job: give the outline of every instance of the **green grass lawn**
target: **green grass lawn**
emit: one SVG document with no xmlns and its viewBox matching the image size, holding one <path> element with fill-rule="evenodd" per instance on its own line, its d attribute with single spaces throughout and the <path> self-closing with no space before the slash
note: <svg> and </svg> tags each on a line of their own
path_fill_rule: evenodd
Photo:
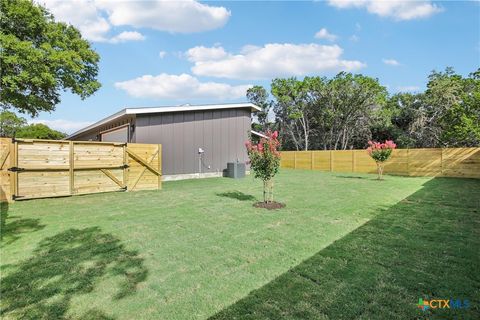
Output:
<svg viewBox="0 0 480 320">
<path fill-rule="evenodd" d="M 7 319 L 25 318 L 44 319 L 72 318 L 77 319 L 275 319 L 394 319 L 439 318 L 478 319 L 480 315 L 480 180 L 468 179 L 385 177 L 385 181 L 376 181 L 373 175 L 336 174 L 297 170 L 283 170 L 276 180 L 276 197 L 288 206 L 275 212 L 252 207 L 252 203 L 261 198 L 261 183 L 249 177 L 241 180 L 221 178 L 167 182 L 162 191 L 114 193 L 19 202 L 2 208 L 1 249 L 1 317 Z M 471 308 L 464 310 L 420 310 L 415 306 L 419 298 L 454 298 L 469 299 Z"/>
</svg>

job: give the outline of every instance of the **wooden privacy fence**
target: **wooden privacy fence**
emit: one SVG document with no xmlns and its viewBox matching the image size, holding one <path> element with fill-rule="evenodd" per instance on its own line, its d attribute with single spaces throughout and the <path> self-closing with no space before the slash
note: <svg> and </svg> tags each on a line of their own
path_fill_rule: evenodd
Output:
<svg viewBox="0 0 480 320">
<path fill-rule="evenodd" d="M 86 194 L 114 191 L 161 189 L 161 144 L 151 144 L 95 142 L 52 140 L 0 138 L 1 145 L 0 154 L 1 181 L 0 186 L 0 200 L 5 201 Z"/>
<path fill-rule="evenodd" d="M 385 164 L 385 168 L 384 173 L 388 174 L 412 176 L 434 176 L 453 177 L 480 178 L 480 148 L 432 148 L 430 149 L 398 149 L 394 150 L 391 157 Z M 337 150 L 333 151 L 285 151 L 281 153 L 281 167 L 286 168 L 306 169 L 337 172 L 376 173 L 376 164 L 365 150 Z"/>
</svg>

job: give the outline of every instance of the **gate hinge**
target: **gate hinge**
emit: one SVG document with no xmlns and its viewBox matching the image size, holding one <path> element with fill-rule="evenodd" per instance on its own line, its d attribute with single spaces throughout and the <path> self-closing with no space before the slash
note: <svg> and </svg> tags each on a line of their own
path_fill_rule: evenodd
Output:
<svg viewBox="0 0 480 320">
<path fill-rule="evenodd" d="M 120 167 L 124 169 L 131 167 L 127 164 L 124 164 L 124 165 Z"/>
<path fill-rule="evenodd" d="M 12 200 L 16 201 L 14 200 L 21 198 L 25 197 L 23 196 L 12 195 Z"/>
<path fill-rule="evenodd" d="M 16 167 L 12 167 L 7 170 L 13 172 L 25 171 L 25 168 Z"/>
</svg>

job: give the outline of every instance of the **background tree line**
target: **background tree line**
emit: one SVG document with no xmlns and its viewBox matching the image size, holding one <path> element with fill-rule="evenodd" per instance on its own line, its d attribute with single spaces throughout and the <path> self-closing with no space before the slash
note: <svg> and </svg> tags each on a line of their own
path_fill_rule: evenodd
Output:
<svg viewBox="0 0 480 320">
<path fill-rule="evenodd" d="M 248 90 L 247 97 L 251 102 L 261 107 L 262 111 L 257 113 L 257 123 L 253 123 L 253 129 L 261 131 L 276 130 L 281 132 L 283 150 L 341 150 L 359 148 L 365 148 L 369 140 L 383 141 L 394 140 L 400 148 L 429 147 L 467 147 L 480 145 L 480 68 L 466 77 L 457 74 L 451 67 L 442 72 L 433 71 L 428 77 L 427 90 L 419 93 L 400 93 L 389 95 L 386 88 L 380 84 L 378 80 L 364 75 L 341 72 L 332 78 L 320 77 L 306 77 L 302 80 L 294 78 L 274 79 L 271 84 L 271 95 L 262 86 L 256 86 Z"/>
<path fill-rule="evenodd" d="M 16 114 L 10 111 L 5 110 L 0 113 L 0 137 L 13 137 L 20 138 L 43 139 L 51 139 L 55 140 L 62 139 L 67 136 L 65 133 L 49 128 L 47 125 L 39 123 L 33 124 L 28 124 L 25 118 L 17 116 Z"/>
</svg>

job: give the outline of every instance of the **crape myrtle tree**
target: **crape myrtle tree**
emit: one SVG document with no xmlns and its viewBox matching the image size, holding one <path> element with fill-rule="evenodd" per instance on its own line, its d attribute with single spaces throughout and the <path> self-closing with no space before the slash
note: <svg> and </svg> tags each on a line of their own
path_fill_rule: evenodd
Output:
<svg viewBox="0 0 480 320">
<path fill-rule="evenodd" d="M 263 199 L 265 203 L 273 202 L 273 178 L 278 172 L 280 165 L 280 154 L 278 150 L 280 144 L 278 140 L 278 135 L 277 131 L 272 132 L 268 130 L 266 133 L 267 138 L 261 138 L 257 145 L 251 141 L 247 141 L 246 144 L 247 151 L 249 158 L 250 167 L 253 172 L 255 178 L 260 178 L 263 182 Z"/>
<path fill-rule="evenodd" d="M 378 180 L 383 180 L 384 163 L 391 157 L 393 151 L 396 147 L 396 145 L 392 140 L 388 140 L 383 143 L 372 141 L 368 141 L 368 145 L 367 152 L 372 158 L 376 163 L 377 166 Z"/>
<path fill-rule="evenodd" d="M 55 21 L 53 16 L 43 7 L 35 2 L 28 0 L 0 0 L 0 94 L 0 107 L 5 110 L 11 108 L 34 117 L 43 111 L 53 111 L 60 100 L 60 92 L 68 90 L 84 99 L 100 89 L 100 84 L 97 80 L 99 56 L 91 47 L 88 41 L 84 40 L 79 31 L 71 25 Z"/>
</svg>

